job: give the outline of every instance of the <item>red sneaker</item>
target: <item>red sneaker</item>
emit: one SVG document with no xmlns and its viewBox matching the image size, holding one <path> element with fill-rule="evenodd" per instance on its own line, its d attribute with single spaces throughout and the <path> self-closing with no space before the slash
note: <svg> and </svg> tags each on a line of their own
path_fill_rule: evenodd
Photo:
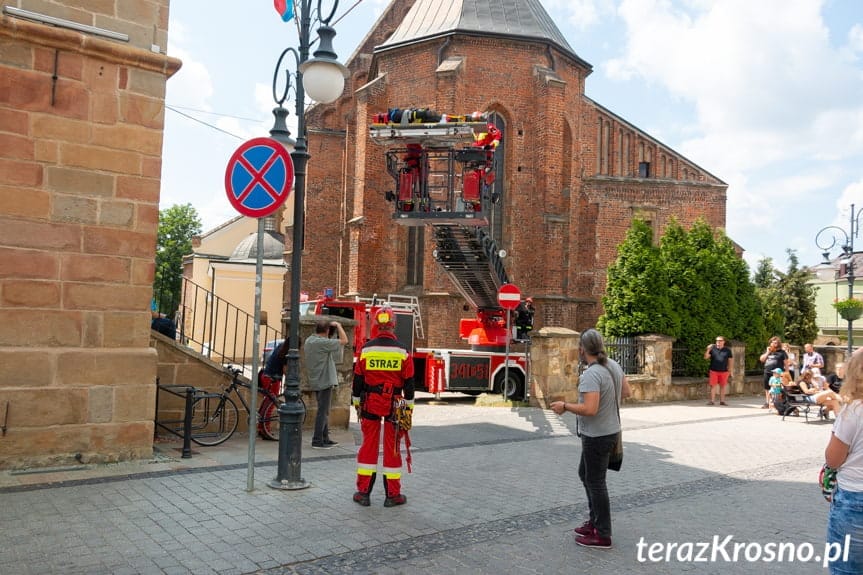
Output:
<svg viewBox="0 0 863 575">
<path fill-rule="evenodd" d="M 581 536 L 575 538 L 575 543 L 579 545 L 587 547 L 607 549 L 612 547 L 612 543 L 611 538 L 601 537 L 594 531 L 592 534 Z"/>
<path fill-rule="evenodd" d="M 595 528 L 591 521 L 589 520 L 583 523 L 580 527 L 576 527 L 573 531 L 580 536 L 587 536 L 592 534 L 595 532 Z"/>
</svg>

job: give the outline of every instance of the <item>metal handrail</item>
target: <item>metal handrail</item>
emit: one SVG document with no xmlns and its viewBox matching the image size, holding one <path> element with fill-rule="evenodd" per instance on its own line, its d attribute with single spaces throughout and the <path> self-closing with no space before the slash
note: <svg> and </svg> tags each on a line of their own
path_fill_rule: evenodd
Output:
<svg viewBox="0 0 863 575">
<path fill-rule="evenodd" d="M 198 390 L 192 386 L 180 385 L 161 385 L 158 376 L 156 382 L 157 387 L 156 402 L 156 419 L 154 423 L 158 427 L 182 438 L 183 439 L 182 452 L 182 458 L 192 458 L 191 444 L 192 414 L 193 399 Z M 158 420 L 159 412 L 159 391 L 164 391 L 170 394 L 183 398 L 184 402 L 183 420 Z M 182 422 L 182 433 L 175 425 Z"/>
<path fill-rule="evenodd" d="M 187 278 L 182 277 L 180 300 L 173 309 L 173 318 L 177 325 L 177 342 L 218 363 L 242 366 L 244 373 L 251 376 L 252 362 L 251 354 L 254 323 L 254 316 Z M 261 325 L 259 334 L 262 350 L 266 342 L 283 339 L 282 332 L 268 325 Z M 156 294 L 155 300 L 161 303 L 161 298 Z"/>
</svg>

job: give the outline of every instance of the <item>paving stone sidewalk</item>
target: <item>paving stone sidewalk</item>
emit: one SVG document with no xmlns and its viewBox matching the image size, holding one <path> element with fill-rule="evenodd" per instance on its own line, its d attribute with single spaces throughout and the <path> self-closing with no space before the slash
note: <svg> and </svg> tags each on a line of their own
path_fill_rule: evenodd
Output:
<svg viewBox="0 0 863 575">
<path fill-rule="evenodd" d="M 247 468 L 241 463 L 210 454 L 211 466 L 127 473 L 119 477 L 96 477 L 57 485 L 0 483 L 0 570 L 1 574 L 246 573 L 496 573 L 827 573 L 817 562 L 736 562 L 638 561 L 638 542 L 700 542 L 733 535 L 733 541 L 756 544 L 808 542 L 821 555 L 828 508 L 816 483 L 831 425 L 767 415 L 753 397 L 720 409 L 693 402 L 623 409 L 626 452 L 623 472 L 609 475 L 614 519 L 614 550 L 590 550 L 573 545 L 571 530 L 586 518 L 585 495 L 576 473 L 581 444 L 574 433 L 574 419 L 533 408 L 477 407 L 462 402 L 418 406 L 414 421 L 413 473 L 404 477 L 407 506 L 385 509 L 380 484 L 368 509 L 353 504 L 355 448 L 344 444 L 303 460 L 303 476 L 313 484 L 309 489 L 290 492 L 272 490 L 265 485 L 275 473 L 275 462 L 264 449 L 255 470 L 256 490 L 246 491 Z"/>
</svg>

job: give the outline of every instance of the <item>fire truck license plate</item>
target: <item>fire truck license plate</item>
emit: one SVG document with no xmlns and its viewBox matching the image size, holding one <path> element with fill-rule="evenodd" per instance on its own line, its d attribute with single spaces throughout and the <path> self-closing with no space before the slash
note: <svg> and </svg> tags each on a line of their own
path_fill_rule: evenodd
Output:
<svg viewBox="0 0 863 575">
<path fill-rule="evenodd" d="M 450 359 L 449 390 L 470 389 L 488 389 L 490 374 L 490 358 L 484 357 L 466 357 L 452 356 Z"/>
</svg>

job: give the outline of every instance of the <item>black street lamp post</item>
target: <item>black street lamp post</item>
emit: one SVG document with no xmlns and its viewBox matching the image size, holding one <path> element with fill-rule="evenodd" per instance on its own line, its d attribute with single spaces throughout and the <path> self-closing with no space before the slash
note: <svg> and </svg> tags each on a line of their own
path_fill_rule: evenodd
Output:
<svg viewBox="0 0 863 575">
<path fill-rule="evenodd" d="M 293 147 L 291 154 L 295 174 L 289 314 L 289 349 L 286 356 L 285 401 L 279 408 L 280 431 L 277 475 L 268 485 L 275 489 L 293 490 L 307 488 L 310 484 L 301 476 L 302 438 L 302 425 L 305 409 L 300 397 L 299 342 L 301 272 L 303 243 L 306 182 L 306 168 L 310 156 L 307 150 L 305 118 L 305 95 L 307 90 L 311 99 L 321 103 L 331 103 L 342 94 L 347 70 L 338 60 L 331 44 L 336 32 L 329 24 L 338 6 L 338 0 L 334 0 L 333 8 L 327 17 L 322 17 L 321 0 L 317 0 L 317 16 L 321 24 L 318 30 L 319 45 L 313 58 L 309 59 L 312 0 L 299 0 L 299 49 L 286 48 L 279 57 L 273 77 L 273 97 L 278 107 L 273 110 L 275 121 L 271 136 L 288 148 Z M 294 56 L 296 67 L 294 83 L 298 132 L 296 142 L 291 138 L 286 123 L 287 111 L 283 106 L 291 86 L 291 72 L 286 69 L 286 85 L 280 96 L 277 92 L 278 77 L 284 58 L 289 52 Z"/>
<path fill-rule="evenodd" d="M 846 268 L 846 274 L 848 286 L 848 299 L 852 299 L 855 281 L 854 264 L 854 240 L 859 232 L 859 219 L 863 208 L 855 212 L 855 205 L 851 203 L 850 227 L 848 231 L 836 226 L 827 226 L 818 231 L 815 240 L 816 245 L 823 250 L 824 263 L 830 264 L 830 251 L 833 247 L 838 245 L 847 261 Z M 853 350 L 853 333 L 852 328 L 854 319 L 845 318 L 848 324 L 847 333 L 847 355 L 849 359 Z"/>
</svg>

